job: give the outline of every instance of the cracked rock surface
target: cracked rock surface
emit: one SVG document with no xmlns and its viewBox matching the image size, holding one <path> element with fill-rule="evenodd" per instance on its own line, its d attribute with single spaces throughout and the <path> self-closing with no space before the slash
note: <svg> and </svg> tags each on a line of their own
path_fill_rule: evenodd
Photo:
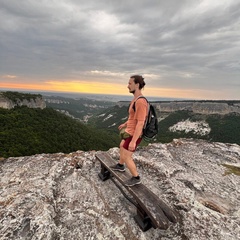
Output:
<svg viewBox="0 0 240 240">
<path fill-rule="evenodd" d="M 128 239 L 132 240 L 155 239 L 200 239 L 233 240 L 240 239 L 240 146 L 235 144 L 211 143 L 202 140 L 184 139 L 177 139 L 168 144 L 153 143 L 146 147 L 140 147 L 134 156 L 143 183 L 171 207 L 178 211 L 181 217 L 179 223 L 170 225 L 167 230 L 151 229 L 143 233 L 134 220 L 136 209 L 122 194 L 110 179 L 104 182 L 99 179 L 100 165 L 95 158 L 95 151 L 87 152 L 79 151 L 68 154 L 59 153 L 55 154 L 45 154 L 5 159 L 0 162 L 0 240 L 19 239 L 113 239 Z M 108 152 L 117 161 L 119 154 L 119 148 L 112 148 Z"/>
</svg>

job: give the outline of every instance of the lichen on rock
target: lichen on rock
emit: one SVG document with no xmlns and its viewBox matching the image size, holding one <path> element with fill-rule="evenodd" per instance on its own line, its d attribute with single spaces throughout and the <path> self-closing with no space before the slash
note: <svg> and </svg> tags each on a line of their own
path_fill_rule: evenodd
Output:
<svg viewBox="0 0 240 240">
<path fill-rule="evenodd" d="M 211 143 L 203 140 L 183 139 L 176 139 L 172 142 L 167 144 L 154 143 L 138 149 L 133 156 L 138 168 L 144 185 L 151 189 L 160 199 L 179 212 L 181 219 L 178 224 L 171 224 L 167 230 L 151 229 L 143 233 L 132 217 L 136 214 L 136 209 L 122 194 L 112 181 L 108 180 L 103 182 L 99 178 L 100 164 L 95 158 L 95 151 L 85 152 L 79 151 L 68 154 L 59 153 L 53 154 L 43 154 L 14 158 L 10 158 L 0 161 L 0 239 L 121 239 L 193 239 L 222 239 L 226 240 L 240 239 L 240 213 L 239 209 L 240 203 L 240 177 L 235 174 L 224 174 L 226 169 L 222 164 L 240 165 L 240 146 L 235 144 Z M 119 148 L 109 149 L 108 153 L 117 161 L 119 157 Z"/>
</svg>

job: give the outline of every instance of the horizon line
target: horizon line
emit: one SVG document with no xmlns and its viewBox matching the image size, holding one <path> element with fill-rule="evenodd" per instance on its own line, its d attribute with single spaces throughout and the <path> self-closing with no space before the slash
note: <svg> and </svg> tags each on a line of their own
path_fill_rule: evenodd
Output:
<svg viewBox="0 0 240 240">
<path fill-rule="evenodd" d="M 130 98 L 131 96 L 130 95 L 120 94 L 111 94 L 99 93 L 95 93 L 87 92 L 89 93 L 83 92 L 79 92 L 61 91 L 57 91 L 51 90 L 53 91 L 47 90 L 31 90 L 15 89 L 9 88 L 11 89 L 7 89 L 3 88 L 5 89 L 0 89 L 0 92 L 9 91 L 13 92 L 38 93 L 53 93 L 58 94 L 56 93 L 63 94 L 70 94 L 89 95 L 98 95 L 105 96 L 103 95 L 112 96 L 117 96 L 126 97 Z M 183 98 L 169 97 L 155 96 L 143 95 L 150 98 L 169 99 L 169 101 L 174 101 L 178 100 L 185 101 L 240 101 L 240 99 L 205 99 Z"/>
</svg>

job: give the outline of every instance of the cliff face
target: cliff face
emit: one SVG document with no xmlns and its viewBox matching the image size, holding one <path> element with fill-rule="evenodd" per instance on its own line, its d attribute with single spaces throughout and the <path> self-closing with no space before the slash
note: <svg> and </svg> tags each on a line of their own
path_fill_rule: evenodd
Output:
<svg viewBox="0 0 240 240">
<path fill-rule="evenodd" d="M 193 113 L 208 114 L 228 114 L 232 112 L 240 113 L 240 104 L 236 103 L 232 105 L 226 104 L 228 103 L 210 102 L 176 102 L 172 101 L 174 102 L 164 102 L 157 104 L 156 105 L 157 109 L 158 109 L 163 112 L 172 112 L 182 110 L 187 110 L 195 112 Z"/>
<path fill-rule="evenodd" d="M 204 114 L 222 114 L 222 115 L 231 113 L 235 112 L 236 113 L 240 113 L 240 101 L 232 101 L 234 102 L 230 104 L 227 102 L 209 101 L 203 102 L 205 101 L 176 101 L 173 101 L 169 102 L 154 102 L 152 103 L 156 108 L 158 110 L 161 112 L 173 112 L 183 110 L 191 111 L 195 113 Z M 126 102 L 121 101 L 123 102 L 118 102 L 118 106 L 128 105 L 130 103 Z"/>
<path fill-rule="evenodd" d="M 151 229 L 143 233 L 134 221 L 135 208 L 122 194 L 110 179 L 104 182 L 99 179 L 100 164 L 95 158 L 95 152 L 85 152 L 79 151 L 68 154 L 43 154 L 32 156 L 5 159 L 0 162 L 0 227 L 0 239 L 4 240 L 15 239 L 136 239 L 140 240 L 153 239 L 193 239 L 216 239 L 221 240 L 240 239 L 240 178 L 239 174 L 240 160 L 240 146 L 235 144 L 210 143 L 200 140 L 180 139 L 168 144 L 152 144 L 146 147 L 139 148 L 134 157 L 144 184 L 169 205 L 180 213 L 181 221 L 177 224 L 170 226 L 168 230 Z M 108 151 L 115 160 L 119 159 L 119 148 L 113 148 Z"/>
<path fill-rule="evenodd" d="M 7 109 L 11 109 L 17 106 L 26 106 L 30 108 L 39 108 L 44 109 L 46 106 L 46 104 L 42 97 L 37 97 L 29 99 L 20 99 L 16 98 L 14 101 L 5 97 L 4 97 L 0 95 L 0 107 L 3 108 Z"/>
</svg>

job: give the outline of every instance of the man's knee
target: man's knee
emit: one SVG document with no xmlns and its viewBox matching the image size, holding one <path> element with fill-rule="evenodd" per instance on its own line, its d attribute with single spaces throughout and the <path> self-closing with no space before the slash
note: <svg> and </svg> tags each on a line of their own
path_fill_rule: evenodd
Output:
<svg viewBox="0 0 240 240">
<path fill-rule="evenodd" d="M 120 143 L 119 147 L 121 148 L 119 149 L 122 149 L 124 144 L 124 140 L 123 139 Z"/>
<path fill-rule="evenodd" d="M 121 150 L 122 157 L 127 161 L 127 160 L 131 160 L 132 158 L 133 152 L 130 151 L 125 149 L 126 148 L 122 147 Z"/>
</svg>

